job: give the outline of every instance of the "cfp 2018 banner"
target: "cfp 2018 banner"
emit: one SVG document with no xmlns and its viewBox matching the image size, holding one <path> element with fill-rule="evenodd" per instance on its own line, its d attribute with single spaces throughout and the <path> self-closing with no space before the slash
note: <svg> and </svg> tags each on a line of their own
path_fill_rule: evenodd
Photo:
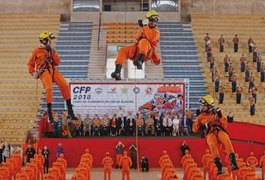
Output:
<svg viewBox="0 0 265 180">
<path fill-rule="evenodd" d="M 126 112 L 130 112 L 135 113 L 139 111 L 146 113 L 153 111 L 168 111 L 170 108 L 170 111 L 177 111 L 182 110 L 183 106 L 184 88 L 184 83 L 172 83 L 168 84 L 162 83 L 147 84 L 141 83 L 142 84 L 124 83 L 97 83 L 99 84 L 93 83 L 70 83 L 72 103 L 75 112 L 83 115 L 88 114 L 92 115 L 97 114 L 100 116 L 102 116 L 107 113 L 111 115 L 115 114 L 119 107 L 122 107 Z"/>
</svg>

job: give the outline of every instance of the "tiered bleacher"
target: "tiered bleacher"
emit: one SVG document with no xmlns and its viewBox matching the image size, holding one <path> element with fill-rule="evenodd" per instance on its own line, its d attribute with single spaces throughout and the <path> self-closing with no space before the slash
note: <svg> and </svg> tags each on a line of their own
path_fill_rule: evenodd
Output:
<svg viewBox="0 0 265 180">
<path fill-rule="evenodd" d="M 160 22 L 159 26 L 161 33 L 161 38 L 160 45 L 162 62 L 164 73 L 164 78 L 176 78 L 180 79 L 185 78 L 189 79 L 190 87 L 189 91 L 190 95 L 189 101 L 191 109 L 195 111 L 198 107 L 199 98 L 205 95 L 206 93 L 205 81 L 202 75 L 201 65 L 197 55 L 193 35 L 191 30 L 191 24 L 186 22 Z"/>
<path fill-rule="evenodd" d="M 204 38 L 207 32 L 211 38 L 210 43 L 212 49 L 212 53 L 215 59 L 214 66 L 220 77 L 220 81 L 225 87 L 224 103 L 219 105 L 227 115 L 231 111 L 234 115 L 234 119 L 240 121 L 262 124 L 264 124 L 264 120 L 265 114 L 263 110 L 265 106 L 263 99 L 264 97 L 264 82 L 261 82 L 260 72 L 257 72 L 257 63 L 252 61 L 253 54 L 248 52 L 248 40 L 251 36 L 256 44 L 262 59 L 265 47 L 265 41 L 261 38 L 264 34 L 265 26 L 265 21 L 263 16 L 259 15 L 234 15 L 232 16 L 228 14 L 192 14 L 191 18 L 192 22 L 192 28 L 194 36 L 198 55 L 200 58 L 201 65 L 203 68 L 204 76 L 207 86 L 207 93 L 211 94 L 215 98 L 215 102 L 218 103 L 219 98 L 219 94 L 214 91 L 214 83 L 212 80 L 210 69 L 210 64 L 207 60 L 206 55 Z M 245 73 L 240 71 L 240 58 L 243 54 L 247 59 L 247 63 L 250 68 L 250 73 L 253 73 L 255 86 L 257 89 L 257 101 L 255 105 L 255 115 L 250 116 L 250 105 L 249 98 L 251 94 L 248 89 L 249 83 L 244 81 Z M 226 53 L 231 60 L 231 68 L 233 68 L 237 79 L 237 85 L 239 85 L 243 88 L 241 104 L 236 104 L 236 94 L 231 91 L 231 82 L 228 81 L 228 73 L 224 71 L 224 63 L 223 61 Z M 234 52 L 232 39 L 236 36 L 237 35 L 239 39 L 239 49 L 237 53 Z M 222 34 L 225 40 L 224 47 L 224 52 L 219 52 L 219 47 L 218 40 Z"/>
<path fill-rule="evenodd" d="M 0 125 L 1 127 L 0 138 L 12 144 L 20 144 L 25 141 L 26 132 L 35 128 L 36 126 L 36 120 L 38 113 L 42 87 L 40 82 L 39 84 L 28 74 L 26 65 L 32 49 L 38 46 L 38 36 L 41 31 L 48 30 L 56 34 L 58 33 L 60 18 L 60 14 L 0 14 L 0 26 L 1 24 L 0 35 L 1 39 L 0 46 L 0 51 L 1 55 L 0 60 L 1 67 L 0 74 L 1 79 L 0 100 L 1 101 L 0 108 L 1 112 L 0 117 Z"/>
</svg>

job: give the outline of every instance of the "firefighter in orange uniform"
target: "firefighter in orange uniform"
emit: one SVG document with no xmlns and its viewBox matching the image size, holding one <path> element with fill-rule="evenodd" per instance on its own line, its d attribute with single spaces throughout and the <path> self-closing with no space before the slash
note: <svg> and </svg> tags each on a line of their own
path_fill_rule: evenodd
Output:
<svg viewBox="0 0 265 180">
<path fill-rule="evenodd" d="M 102 163 L 104 167 L 104 180 L 107 180 L 107 178 L 108 176 L 108 180 L 112 180 L 111 179 L 111 176 L 113 161 L 111 157 L 109 156 L 109 152 L 106 152 L 106 156 L 102 159 Z"/>
<path fill-rule="evenodd" d="M 138 23 L 141 28 L 137 33 L 136 36 L 137 43 L 134 45 L 126 46 L 122 48 L 120 48 L 115 62 L 116 67 L 115 72 L 111 73 L 111 77 L 117 80 L 121 80 L 121 72 L 122 66 L 127 58 L 133 60 L 134 65 L 138 68 L 136 69 L 142 69 L 142 64 L 146 61 L 150 59 L 152 59 L 152 60 L 155 65 L 159 65 L 160 63 L 160 58 L 157 53 L 156 51 L 156 47 L 157 47 L 160 40 L 160 31 L 158 27 L 157 28 L 157 23 L 159 19 L 158 13 L 156 11 L 152 10 L 152 11 L 146 13 L 146 17 L 143 21 L 139 19 Z"/>
<path fill-rule="evenodd" d="M 205 95 L 207 96 L 203 96 L 200 100 L 201 108 L 201 112 L 194 123 L 192 128 L 193 132 L 197 132 L 201 129 L 206 129 L 206 139 L 212 155 L 214 159 L 214 162 L 217 167 L 217 171 L 218 169 L 217 175 L 223 174 L 224 172 L 222 163 L 220 157 L 219 151 L 218 149 L 220 144 L 222 144 L 225 149 L 226 153 L 229 154 L 230 163 L 232 168 L 232 170 L 237 170 L 238 168 L 234 151 L 232 144 L 228 135 L 225 129 L 227 125 L 227 121 L 225 117 L 222 115 L 221 110 L 220 108 L 215 108 L 214 106 L 214 102 L 213 98 L 209 95 Z"/>
<path fill-rule="evenodd" d="M 68 114 L 72 120 L 75 120 L 76 118 L 73 111 L 70 96 L 70 92 L 68 84 L 62 75 L 57 69 L 56 67 L 60 64 L 60 60 L 57 52 L 52 46 L 52 40 L 56 38 L 51 32 L 45 31 L 39 34 L 39 39 L 41 44 L 33 50 L 32 54 L 27 64 L 28 66 L 28 72 L 36 79 L 40 78 L 46 91 L 46 100 L 48 112 L 48 117 L 50 122 L 53 123 L 54 119 L 52 115 L 52 103 L 53 87 L 52 85 L 54 81 L 59 88 L 63 97 L 66 102 L 68 110 Z"/>
<path fill-rule="evenodd" d="M 122 166 L 122 180 L 125 180 L 125 176 L 127 176 L 127 180 L 130 180 L 130 167 L 132 166 L 132 162 L 130 157 L 127 155 L 127 151 L 124 151 L 123 156 L 121 158 L 119 164 L 121 168 Z"/>
</svg>

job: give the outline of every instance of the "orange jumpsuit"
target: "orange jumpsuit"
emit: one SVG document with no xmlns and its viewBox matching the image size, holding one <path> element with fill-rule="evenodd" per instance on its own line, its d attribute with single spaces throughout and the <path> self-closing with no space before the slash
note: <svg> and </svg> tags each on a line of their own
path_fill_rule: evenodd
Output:
<svg viewBox="0 0 265 180">
<path fill-rule="evenodd" d="M 152 59 L 155 65 L 159 65 L 160 63 L 160 59 L 156 51 L 156 47 L 157 47 L 160 40 L 160 31 L 158 27 L 156 26 L 153 28 L 151 28 L 147 25 L 142 28 L 137 32 L 136 37 L 137 42 L 136 45 L 133 45 L 127 46 L 120 48 L 118 54 L 116 58 L 115 64 L 118 64 L 123 65 L 126 59 L 129 59 L 136 60 L 140 53 L 145 55 L 145 57 L 144 61 L 146 61 L 149 59 Z"/>
<path fill-rule="evenodd" d="M 256 166 L 258 165 L 258 161 L 256 157 L 255 157 L 253 152 L 251 152 L 250 155 L 246 160 L 247 166 L 251 167 L 252 171 L 255 172 L 256 170 Z"/>
<path fill-rule="evenodd" d="M 234 150 L 232 144 L 228 135 L 225 131 L 225 129 L 227 125 L 227 121 L 225 117 L 220 118 L 216 115 L 211 112 L 202 112 L 198 117 L 194 123 L 192 128 L 193 132 L 198 132 L 201 125 L 206 125 L 204 124 L 208 123 L 208 127 L 206 139 L 207 139 L 207 143 L 210 149 L 213 158 L 219 157 L 220 159 L 219 149 L 218 151 L 219 143 L 221 143 L 224 147 L 225 149 L 227 154 L 234 153 Z"/>
<path fill-rule="evenodd" d="M 41 45 L 33 50 L 31 57 L 30 57 L 27 66 L 28 64 L 28 70 L 29 74 L 33 74 L 35 72 L 40 72 L 40 78 L 46 91 L 46 103 L 52 103 L 53 87 L 52 85 L 54 81 L 58 86 L 61 92 L 64 99 L 66 100 L 70 99 L 70 92 L 68 83 L 66 81 L 62 75 L 56 68 L 55 66 L 57 66 L 60 64 L 60 60 L 57 52 L 56 51 L 52 51 L 51 56 L 53 59 L 52 63 L 49 63 L 47 68 L 46 65 L 46 61 L 48 58 L 48 52 L 42 44 Z"/>
<path fill-rule="evenodd" d="M 104 180 L 106 180 L 108 175 L 108 179 L 109 180 L 111 180 L 111 176 L 113 161 L 111 157 L 107 155 L 108 156 L 106 156 L 102 159 L 102 163 L 104 167 Z"/>
<path fill-rule="evenodd" d="M 207 149 L 205 154 L 204 154 L 202 158 L 203 168 L 203 174 L 205 179 L 206 179 L 207 169 L 206 170 L 206 165 L 209 160 L 213 158 L 209 151 L 209 149 Z"/>
<path fill-rule="evenodd" d="M 125 176 L 127 176 L 127 180 L 130 180 L 130 167 L 132 166 L 132 162 L 130 157 L 126 154 L 122 156 L 120 160 L 119 165 L 122 166 L 122 180 L 125 180 Z"/>
<path fill-rule="evenodd" d="M 265 174 L 265 152 L 264 150 L 264 155 L 260 157 L 259 166 L 260 164 L 262 176 L 261 178 L 264 179 L 265 177 L 264 178 Z"/>
</svg>

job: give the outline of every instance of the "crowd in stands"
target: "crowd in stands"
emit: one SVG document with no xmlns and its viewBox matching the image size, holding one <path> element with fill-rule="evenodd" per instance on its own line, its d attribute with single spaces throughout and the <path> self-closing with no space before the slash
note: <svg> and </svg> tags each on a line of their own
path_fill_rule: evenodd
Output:
<svg viewBox="0 0 265 180">
<path fill-rule="evenodd" d="M 240 75 L 236 73 L 236 69 L 239 68 L 241 73 L 243 74 L 244 78 L 243 82 L 248 83 L 248 94 L 247 98 L 249 103 L 250 109 L 250 115 L 255 115 L 255 105 L 257 101 L 257 94 L 258 90 L 255 84 L 256 79 L 255 78 L 255 73 L 260 73 L 260 82 L 265 82 L 265 64 L 262 60 L 260 53 L 260 51 L 257 46 L 252 37 L 250 36 L 247 43 L 248 45 L 248 53 L 252 53 L 252 61 L 250 60 L 242 53 L 242 56 L 238 59 L 239 67 L 237 67 L 233 61 L 232 62 L 228 54 L 226 54 L 223 60 L 224 72 L 227 73 L 228 81 L 231 85 L 231 91 L 235 96 L 235 104 L 241 104 L 241 100 L 243 92 L 243 85 L 239 83 Z M 205 46 L 205 51 L 207 55 L 207 61 L 209 64 L 211 74 L 211 78 L 214 85 L 214 91 L 219 94 L 219 104 L 223 104 L 225 97 L 225 93 L 229 91 L 225 85 L 225 82 L 221 82 L 220 73 L 223 74 L 223 72 L 218 72 L 220 71 L 215 64 L 216 61 L 213 52 L 210 35 L 207 32 L 204 38 Z M 237 34 L 233 37 L 232 41 L 234 49 L 234 53 L 238 53 L 240 42 L 239 37 Z M 224 48 L 225 42 L 223 35 L 218 39 L 219 52 L 225 52 Z M 255 69 L 251 69 L 250 63 L 255 63 Z"/>
<path fill-rule="evenodd" d="M 140 113 L 134 116 L 130 111 L 127 115 L 122 113 L 118 113 L 111 116 L 106 113 L 103 117 L 99 117 L 96 113 L 92 118 L 88 113 L 83 119 L 80 114 L 77 114 L 77 120 L 71 121 L 67 116 L 66 110 L 61 116 L 54 112 L 54 123 L 48 123 L 47 118 L 47 113 L 44 114 L 43 122 L 45 122 L 43 126 L 43 135 L 47 137 L 64 137 L 69 138 L 69 137 L 92 136 L 135 136 L 138 132 L 138 136 L 190 136 L 192 124 L 193 125 L 194 115 L 190 108 L 186 113 L 184 117 L 177 114 L 171 115 L 166 114 L 156 115 L 151 114 L 149 115 L 144 115 Z M 138 131 L 136 132 L 136 127 Z"/>
</svg>

